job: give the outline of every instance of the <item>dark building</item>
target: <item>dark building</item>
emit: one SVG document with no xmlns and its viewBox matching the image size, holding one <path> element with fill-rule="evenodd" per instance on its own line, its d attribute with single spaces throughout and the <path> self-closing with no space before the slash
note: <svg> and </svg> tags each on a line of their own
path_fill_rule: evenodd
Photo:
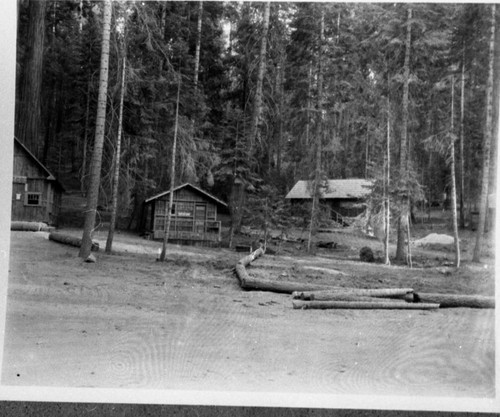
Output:
<svg viewBox="0 0 500 417">
<path fill-rule="evenodd" d="M 171 211 L 171 222 L 169 232 L 169 241 L 179 243 L 208 245 L 221 243 L 221 222 L 218 216 L 220 212 L 227 213 L 228 209 L 225 203 L 194 185 L 187 183 L 174 188 L 173 204 Z M 155 239 L 163 239 L 167 216 L 167 210 L 169 203 L 170 191 L 166 191 L 147 199 L 144 203 L 144 218 L 142 223 L 145 227 L 145 233 Z"/>
<path fill-rule="evenodd" d="M 57 225 L 61 202 L 61 197 L 64 190 L 62 186 L 44 165 L 16 138 L 14 138 L 14 154 L 11 221 L 43 222 L 52 225 Z"/>
<path fill-rule="evenodd" d="M 366 207 L 364 203 L 366 198 L 370 195 L 371 191 L 372 182 L 364 179 L 337 179 L 335 180 L 329 180 L 324 182 L 321 187 L 321 202 L 327 205 L 330 210 L 331 218 L 340 223 L 344 224 L 343 218 L 350 217 L 355 217 L 364 212 Z M 307 202 L 312 200 L 310 186 L 308 181 L 298 181 L 295 185 L 285 197 L 293 203 L 300 203 Z"/>
</svg>

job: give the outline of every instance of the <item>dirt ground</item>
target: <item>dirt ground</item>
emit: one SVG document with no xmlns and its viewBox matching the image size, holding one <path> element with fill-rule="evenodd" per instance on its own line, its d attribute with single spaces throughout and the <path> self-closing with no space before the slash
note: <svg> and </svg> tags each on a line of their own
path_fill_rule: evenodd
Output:
<svg viewBox="0 0 500 417">
<path fill-rule="evenodd" d="M 495 394 L 495 360 L 494 310 L 459 308 L 428 311 L 410 310 L 293 310 L 290 295 L 240 289 L 232 268 L 244 254 L 224 249 L 213 249 L 168 245 L 168 262 L 155 262 L 160 244 L 121 233 L 116 235 L 113 254 L 97 253 L 97 263 L 84 263 L 77 257 L 78 249 L 49 241 L 44 232 L 12 232 L 6 327 L 2 384 L 17 385 L 243 391 L 493 398 Z M 298 242 L 279 249 L 280 255 L 265 255 L 248 267 L 249 274 L 279 280 L 325 283 L 348 287 L 375 288 L 412 287 L 415 291 L 494 295 L 494 275 L 492 258 L 480 266 L 466 262 L 458 272 L 448 267 L 452 253 L 433 250 L 414 250 L 415 268 L 360 263 L 356 260 L 360 245 L 369 244 L 354 236 L 339 233 L 318 238 L 343 242 L 335 249 L 318 249 L 314 256 L 305 255 Z M 105 233 L 97 233 L 97 239 L 104 248 Z M 77 229 L 66 233 L 81 234 Z M 378 242 L 371 242 L 376 250 Z"/>
</svg>

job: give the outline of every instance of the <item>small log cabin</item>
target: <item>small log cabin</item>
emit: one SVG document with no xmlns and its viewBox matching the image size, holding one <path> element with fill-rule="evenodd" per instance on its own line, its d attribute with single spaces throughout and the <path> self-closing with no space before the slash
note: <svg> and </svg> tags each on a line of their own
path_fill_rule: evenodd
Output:
<svg viewBox="0 0 500 417">
<path fill-rule="evenodd" d="M 61 197 L 64 190 L 62 186 L 44 165 L 16 138 L 14 138 L 14 152 L 13 175 L 12 200 L 11 221 L 43 222 L 55 226 L 57 225 L 61 202 Z"/>
<path fill-rule="evenodd" d="M 171 214 L 171 221 L 169 233 L 169 242 L 173 242 L 197 245 L 218 245 L 221 240 L 221 221 L 217 218 L 220 212 L 227 213 L 228 207 L 225 203 L 194 185 L 188 183 L 175 187 Z M 166 225 L 167 210 L 169 203 L 170 191 L 165 191 L 144 201 L 144 215 L 146 228 L 145 233 L 155 239 L 163 239 Z"/>
<path fill-rule="evenodd" d="M 330 213 L 332 219 L 344 225 L 344 218 L 350 218 L 355 217 L 364 212 L 366 208 L 365 204 L 365 199 L 370 195 L 371 191 L 372 182 L 364 179 L 337 179 L 333 180 L 327 180 L 322 186 L 322 196 L 319 200 L 328 206 Z M 308 185 L 308 181 L 298 181 L 285 197 L 293 203 L 291 204 L 312 201 L 311 192 Z"/>
</svg>

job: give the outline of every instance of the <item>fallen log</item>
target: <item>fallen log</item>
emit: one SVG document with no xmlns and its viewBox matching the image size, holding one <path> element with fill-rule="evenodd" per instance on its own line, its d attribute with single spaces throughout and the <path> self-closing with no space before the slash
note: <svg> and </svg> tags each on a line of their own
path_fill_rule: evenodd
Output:
<svg viewBox="0 0 500 417">
<path fill-rule="evenodd" d="M 283 281 L 275 281 L 251 278 L 246 270 L 246 266 L 247 266 L 256 259 L 264 254 L 264 250 L 260 248 L 240 260 L 235 267 L 235 271 L 240 283 L 241 288 L 247 290 L 256 290 L 290 294 L 296 291 L 307 291 L 324 290 L 332 287 L 315 284 L 299 283 Z"/>
<path fill-rule="evenodd" d="M 292 303 L 294 309 L 408 309 L 412 310 L 419 309 L 435 309 L 439 308 L 439 304 L 427 303 L 408 303 L 403 301 L 397 302 L 366 301 L 312 301 L 294 300 Z"/>
<path fill-rule="evenodd" d="M 339 287 L 335 288 L 331 288 L 319 291 L 297 291 L 292 294 L 293 298 L 305 300 L 322 300 L 320 301 L 336 300 L 339 295 L 364 296 L 369 297 L 392 298 L 405 298 L 406 295 L 413 292 L 413 289 L 409 288 L 379 289 L 368 289 L 348 288 Z"/>
<path fill-rule="evenodd" d="M 49 234 L 49 240 L 68 245 L 78 247 L 80 247 L 82 239 L 77 237 L 72 236 L 63 234 L 59 232 L 53 232 Z M 92 242 L 91 251 L 98 251 L 99 249 L 99 244 L 96 242 Z"/>
<path fill-rule="evenodd" d="M 472 308 L 495 308 L 495 298 L 486 296 L 474 295 L 441 294 L 437 293 L 419 293 L 413 293 L 413 300 L 411 300 L 411 295 L 407 298 L 416 303 L 438 303 L 441 308 L 457 308 L 461 307 Z"/>
<path fill-rule="evenodd" d="M 317 284 L 299 283 L 295 282 L 283 281 L 275 281 L 259 279 L 254 279 L 249 277 L 243 280 L 240 279 L 241 286 L 243 289 L 252 290 L 269 291 L 278 293 L 282 293 L 291 294 L 298 291 L 311 291 L 324 290 L 330 287 Z"/>
<path fill-rule="evenodd" d="M 299 297 L 294 296 L 297 292 L 292 293 L 293 299 L 299 299 L 303 301 L 354 301 L 377 302 L 388 302 L 392 303 L 397 302 L 402 302 L 401 299 L 392 298 L 374 297 L 367 295 L 357 295 L 356 293 L 346 292 L 337 292 L 323 291 L 319 291 L 319 293 L 326 292 L 330 293 L 328 295 L 323 297 L 312 299 L 303 299 Z M 297 293 L 300 294 L 300 292 Z"/>
<path fill-rule="evenodd" d="M 46 223 L 40 222 L 18 221 L 12 221 L 11 224 L 11 230 L 14 231 L 34 231 L 32 232 L 41 231 L 48 232 L 53 230 L 55 228 L 53 227 L 49 227 Z"/>
<path fill-rule="evenodd" d="M 240 282 L 240 287 L 241 285 L 243 289 L 245 284 L 250 278 L 246 270 L 246 266 L 250 264 L 254 260 L 265 253 L 262 248 L 260 248 L 250 254 L 239 260 L 235 268 L 236 274 Z"/>
</svg>

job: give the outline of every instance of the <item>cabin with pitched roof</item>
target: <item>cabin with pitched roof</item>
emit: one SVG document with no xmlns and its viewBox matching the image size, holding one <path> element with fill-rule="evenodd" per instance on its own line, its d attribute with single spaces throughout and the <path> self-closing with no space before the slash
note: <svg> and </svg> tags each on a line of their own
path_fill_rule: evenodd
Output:
<svg viewBox="0 0 500 417">
<path fill-rule="evenodd" d="M 171 212 L 171 222 L 169 232 L 169 242 L 175 242 L 185 244 L 216 246 L 221 242 L 221 222 L 219 218 L 219 213 L 227 213 L 228 209 L 227 204 L 201 189 L 189 183 L 175 187 Z M 144 200 L 144 214 L 145 234 L 150 236 L 154 239 L 164 239 L 167 215 L 169 207 L 170 191 L 166 191 Z"/>
<path fill-rule="evenodd" d="M 355 217 L 364 212 L 366 208 L 365 203 L 366 198 L 370 195 L 371 191 L 372 182 L 364 179 L 335 179 L 325 181 L 321 186 L 321 196 L 320 201 L 329 207 L 332 219 L 340 223 L 344 224 L 342 219 L 346 217 Z M 285 199 L 290 200 L 292 204 L 308 202 L 312 200 L 312 196 L 311 186 L 309 181 L 298 181 L 286 196 Z"/>
<path fill-rule="evenodd" d="M 60 210 L 62 193 L 64 192 L 64 188 L 44 165 L 16 138 L 14 138 L 14 152 L 13 175 L 12 198 L 11 221 L 41 222 L 56 226 L 58 222 L 58 218 Z"/>
</svg>

